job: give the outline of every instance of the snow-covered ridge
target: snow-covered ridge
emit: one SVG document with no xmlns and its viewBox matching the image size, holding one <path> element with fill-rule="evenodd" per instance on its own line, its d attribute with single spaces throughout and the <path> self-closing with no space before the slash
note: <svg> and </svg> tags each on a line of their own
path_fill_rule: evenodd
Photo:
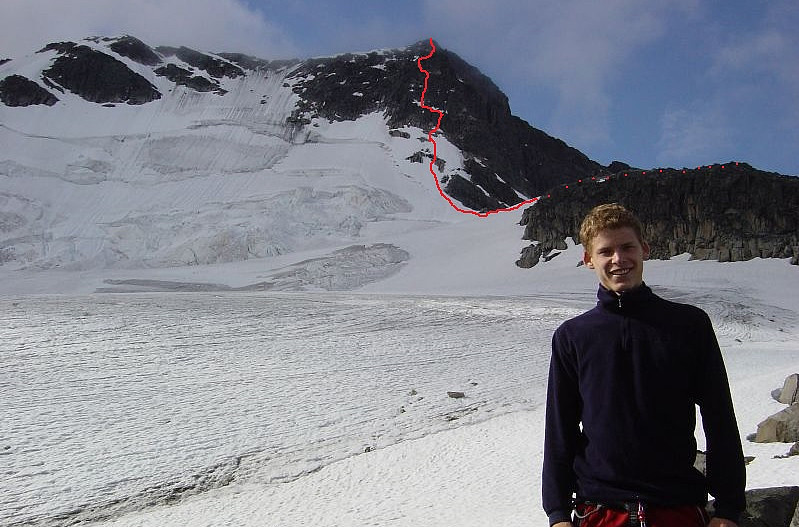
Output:
<svg viewBox="0 0 799 527">
<path fill-rule="evenodd" d="M 409 128 L 393 135 L 380 112 L 352 121 L 334 123 L 318 117 L 299 124 L 293 117 L 299 98 L 294 85 L 308 77 L 296 71 L 296 64 L 240 61 L 255 68 L 244 70 L 220 55 L 195 56 L 183 48 L 157 48 L 152 60 L 110 49 L 125 39 L 92 38 L 73 44 L 52 45 L 24 61 L 11 61 L 0 66 L 0 78 L 13 73 L 39 79 L 58 57 L 78 46 L 108 54 L 153 85 L 161 96 L 145 104 L 98 103 L 56 86 L 56 105 L 0 106 L 0 255 L 1 271 L 54 269 L 81 270 L 165 268 L 225 263 L 297 253 L 293 260 L 280 262 L 280 268 L 328 257 L 340 262 L 342 254 L 365 255 L 343 249 L 355 245 L 395 245 L 391 232 L 428 225 L 409 220 L 418 218 L 432 223 L 447 215 L 425 164 L 412 162 L 413 154 L 428 147 L 424 130 Z M 217 84 L 220 89 L 205 91 L 177 83 L 155 71 L 170 65 Z M 451 171 L 461 170 L 460 152 L 444 140 L 439 152 Z M 375 222 L 395 225 L 372 237 L 369 226 Z M 210 61 L 218 69 L 203 68 L 202 60 Z M 131 273 L 123 279 L 151 279 Z"/>
</svg>

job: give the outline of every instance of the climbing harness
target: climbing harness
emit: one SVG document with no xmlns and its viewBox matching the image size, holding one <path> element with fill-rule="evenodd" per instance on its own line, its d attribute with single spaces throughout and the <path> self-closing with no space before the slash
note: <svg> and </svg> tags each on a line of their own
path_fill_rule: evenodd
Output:
<svg viewBox="0 0 799 527">
<path fill-rule="evenodd" d="M 613 510 L 627 513 L 629 527 L 647 527 L 647 508 L 645 504 L 640 501 L 617 503 L 599 503 L 593 502 L 581 501 L 574 504 L 574 519 L 581 521 L 605 509 Z"/>
</svg>

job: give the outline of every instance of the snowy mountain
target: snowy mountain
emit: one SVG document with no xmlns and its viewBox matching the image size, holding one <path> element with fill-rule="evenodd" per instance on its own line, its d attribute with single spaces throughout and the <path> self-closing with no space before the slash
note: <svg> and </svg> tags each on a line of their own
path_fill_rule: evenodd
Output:
<svg viewBox="0 0 799 527">
<path fill-rule="evenodd" d="M 348 289 L 395 272 L 410 255 L 395 243 L 393 235 L 437 224 L 464 221 L 439 196 L 428 167 L 433 151 L 426 134 L 435 124 L 435 114 L 418 106 L 424 78 L 415 60 L 431 51 L 429 42 L 402 49 L 297 61 L 266 61 L 237 54 L 206 54 L 183 47 L 150 47 L 131 36 L 49 44 L 34 54 L 0 63 L 0 259 L 3 271 L 177 268 L 294 255 L 261 279 L 235 287 Z M 441 49 L 424 65 L 432 74 L 426 103 L 447 111 L 437 143 L 438 176 L 451 196 L 466 207 L 491 209 L 520 203 L 555 182 L 599 169 L 585 156 L 510 115 L 506 98 L 487 78 L 453 54 Z"/>
</svg>

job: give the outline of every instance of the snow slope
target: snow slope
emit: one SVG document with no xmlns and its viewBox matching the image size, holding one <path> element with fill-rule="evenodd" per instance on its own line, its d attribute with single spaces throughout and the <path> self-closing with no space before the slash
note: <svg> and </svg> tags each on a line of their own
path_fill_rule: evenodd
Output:
<svg viewBox="0 0 799 527">
<path fill-rule="evenodd" d="M 0 107 L 0 274 L 12 276 L 16 284 L 5 291 L 20 291 L 29 273 L 43 270 L 100 271 L 182 268 L 266 258 L 258 267 L 271 270 L 326 256 L 355 245 L 392 244 L 393 234 L 423 229 L 438 223 L 462 220 L 441 203 L 426 164 L 411 162 L 411 155 L 432 151 L 424 131 L 409 128 L 391 136 L 381 113 L 366 115 L 357 121 L 332 123 L 318 118 L 303 127 L 290 117 L 299 98 L 291 88 L 302 79 L 292 66 L 218 80 L 226 93 L 199 92 L 174 84 L 124 56 L 115 56 L 158 88 L 163 97 L 141 106 L 90 103 L 67 91 L 54 106 Z M 19 72 L 35 79 L 57 57 L 54 50 L 0 65 L 0 76 Z M 461 153 L 441 137 L 438 152 L 449 173 L 461 169 Z M 393 272 L 394 263 L 378 256 L 367 266 L 372 281 Z M 98 283 L 84 283 L 74 274 L 68 285 L 50 284 L 57 290 L 94 291 Z M 280 289 L 329 288 L 330 279 L 274 286 Z M 81 43 L 113 55 L 100 41 L 85 40 Z M 125 279 L 153 279 L 146 273 L 127 272 Z M 347 290 L 363 284 L 356 280 L 333 287 Z M 221 282 L 234 287 L 246 286 L 235 278 Z M 197 278 L 196 269 L 185 270 L 184 279 Z M 271 257 L 289 254 L 293 256 L 272 262 Z M 389 260 L 405 259 L 397 252 Z M 386 266 L 385 273 L 370 268 Z M 43 274 L 32 281 L 47 280 Z"/>
</svg>

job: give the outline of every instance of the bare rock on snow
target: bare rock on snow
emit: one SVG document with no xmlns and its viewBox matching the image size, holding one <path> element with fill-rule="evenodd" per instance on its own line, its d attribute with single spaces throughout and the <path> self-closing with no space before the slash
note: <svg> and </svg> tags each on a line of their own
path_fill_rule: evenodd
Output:
<svg viewBox="0 0 799 527">
<path fill-rule="evenodd" d="M 107 46 L 119 55 L 124 56 L 141 64 L 148 66 L 153 66 L 162 63 L 162 59 L 147 45 L 140 40 L 128 35 L 117 38 L 102 39 L 111 43 Z"/>
<path fill-rule="evenodd" d="M 103 103 L 125 103 L 133 105 L 141 105 L 161 98 L 161 93 L 145 78 L 130 69 L 127 65 L 113 57 L 84 45 L 79 45 L 73 42 L 48 44 L 42 51 L 56 51 L 58 55 L 49 68 L 42 73 L 43 77 L 52 84 L 69 90 L 88 101 Z"/>
<path fill-rule="evenodd" d="M 794 442 L 799 441 L 799 402 L 769 417 L 760 423 L 758 425 L 754 441 L 759 443 L 772 442 Z"/>
<path fill-rule="evenodd" d="M 799 374 L 795 373 L 788 376 L 785 380 L 782 388 L 775 389 L 772 393 L 772 397 L 779 402 L 790 405 L 799 402 Z"/>
<path fill-rule="evenodd" d="M 35 82 L 21 75 L 10 75 L 0 81 L 0 101 L 9 106 L 19 106 L 42 105 L 53 106 L 59 99 Z"/>
</svg>

